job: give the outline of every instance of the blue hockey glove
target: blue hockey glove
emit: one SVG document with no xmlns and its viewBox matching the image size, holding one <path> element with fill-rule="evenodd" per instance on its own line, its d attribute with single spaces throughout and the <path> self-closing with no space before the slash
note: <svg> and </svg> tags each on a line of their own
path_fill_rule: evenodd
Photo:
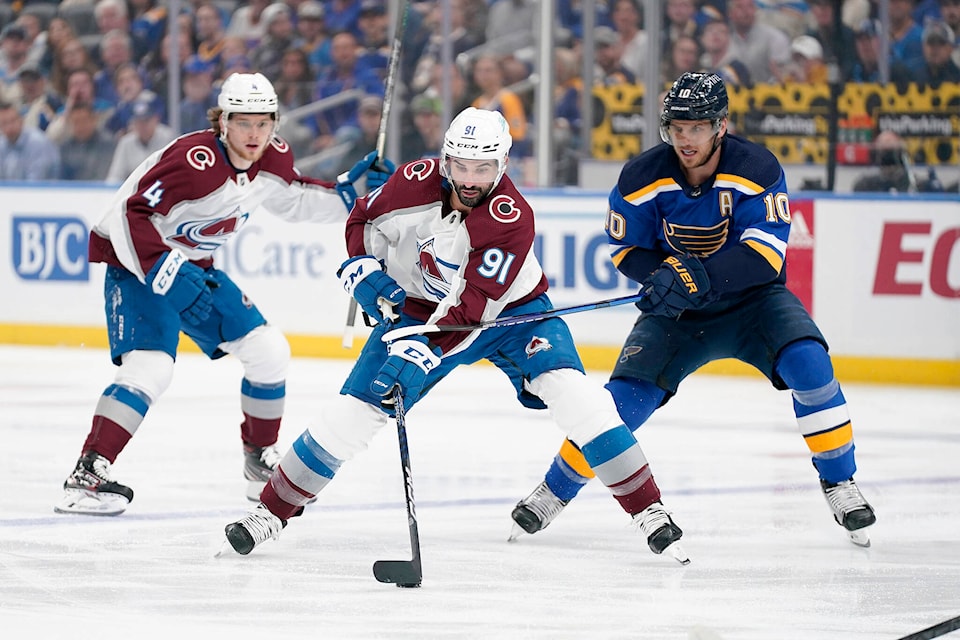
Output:
<svg viewBox="0 0 960 640">
<path fill-rule="evenodd" d="M 383 322 L 385 318 L 393 322 L 399 317 L 394 310 L 395 307 L 402 307 L 406 294 L 403 288 L 391 277 L 385 273 L 379 260 L 372 256 L 366 255 L 351 258 L 344 262 L 337 273 L 340 282 L 346 292 L 354 297 L 366 314 L 378 322 Z"/>
<path fill-rule="evenodd" d="M 419 335 L 395 341 L 387 346 L 388 357 L 370 386 L 371 391 L 385 398 L 381 403 L 384 408 L 391 408 L 393 403 L 391 396 L 394 386 L 399 386 L 404 397 L 414 401 L 419 397 L 428 374 L 432 370 L 441 363 L 441 352 L 437 349 L 431 349 L 425 336 Z"/>
<path fill-rule="evenodd" d="M 352 209 L 354 203 L 358 196 L 354 184 L 362 175 L 367 174 L 367 189 L 371 191 L 383 185 L 395 171 L 395 164 L 388 159 L 379 159 L 376 151 L 371 151 L 360 160 L 348 171 L 338 176 L 336 188 L 348 210 Z"/>
<path fill-rule="evenodd" d="M 185 320 L 198 323 L 207 319 L 213 304 L 211 289 L 218 286 L 216 282 L 205 277 L 204 270 L 192 263 L 178 249 L 163 253 L 145 277 L 155 294 L 164 296 Z"/>
<path fill-rule="evenodd" d="M 647 295 L 635 304 L 643 313 L 676 318 L 685 310 L 699 308 L 709 301 L 710 282 L 704 266 L 695 256 L 687 254 L 682 256 L 670 256 L 663 261 L 660 267 L 642 283 Z"/>
</svg>

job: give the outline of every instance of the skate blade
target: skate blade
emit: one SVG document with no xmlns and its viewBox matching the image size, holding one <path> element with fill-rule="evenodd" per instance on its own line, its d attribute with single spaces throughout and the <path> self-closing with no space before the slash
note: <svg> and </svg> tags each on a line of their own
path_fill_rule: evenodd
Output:
<svg viewBox="0 0 960 640">
<path fill-rule="evenodd" d="M 856 545 L 864 548 L 868 548 L 872 545 L 869 537 L 868 528 L 863 528 L 855 531 L 846 531 L 851 542 Z"/>
<path fill-rule="evenodd" d="M 665 548 L 664 551 L 668 553 L 672 557 L 683 566 L 690 564 L 690 559 L 678 542 L 674 542 Z"/>
<path fill-rule="evenodd" d="M 213 558 L 220 558 L 225 555 L 230 555 L 226 552 L 234 553 L 234 550 L 232 546 L 226 538 L 224 538 L 218 551 L 214 554 Z"/>
<path fill-rule="evenodd" d="M 520 537 L 528 533 L 525 530 L 515 523 L 512 526 L 511 532 L 508 538 L 507 542 L 514 542 Z"/>
<path fill-rule="evenodd" d="M 66 489 L 63 498 L 54 507 L 55 513 L 68 514 L 75 514 L 101 516 L 115 516 L 124 512 L 130 503 L 125 497 L 114 494 L 102 494 L 94 493 L 80 489 Z"/>
</svg>

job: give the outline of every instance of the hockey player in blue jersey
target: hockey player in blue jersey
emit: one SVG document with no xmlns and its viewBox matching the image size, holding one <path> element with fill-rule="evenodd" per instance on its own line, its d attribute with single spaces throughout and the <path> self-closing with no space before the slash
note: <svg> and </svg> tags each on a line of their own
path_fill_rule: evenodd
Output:
<svg viewBox="0 0 960 640">
<path fill-rule="evenodd" d="M 664 143 L 627 162 L 611 192 L 605 226 L 614 263 L 621 272 L 640 283 L 648 295 L 636 304 L 642 312 L 627 338 L 607 385 L 627 426 L 635 430 L 676 393 L 682 379 L 710 361 L 734 357 L 759 369 L 777 389 L 791 389 L 798 426 L 812 455 L 824 496 L 835 518 L 856 545 L 870 546 L 866 529 L 877 520 L 852 478 L 856 469 L 852 428 L 844 396 L 834 374 L 825 339 L 799 300 L 786 288 L 784 263 L 791 218 L 783 168 L 770 151 L 728 132 L 728 96 L 722 80 L 717 74 L 685 73 L 675 81 L 664 100 L 659 133 Z M 594 473 L 572 442 L 565 441 L 541 484 L 513 509 L 513 538 L 545 528 L 576 495 Z"/>
</svg>

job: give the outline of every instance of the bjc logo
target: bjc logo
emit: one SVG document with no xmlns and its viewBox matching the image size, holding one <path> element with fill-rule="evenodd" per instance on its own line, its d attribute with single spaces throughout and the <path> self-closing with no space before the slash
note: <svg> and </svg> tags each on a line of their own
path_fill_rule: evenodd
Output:
<svg viewBox="0 0 960 640">
<path fill-rule="evenodd" d="M 938 236 L 931 238 L 932 224 L 925 222 L 887 223 L 883 230 L 873 290 L 873 294 L 912 295 L 921 295 L 923 288 L 923 282 L 897 278 L 898 265 L 906 263 L 923 264 L 926 250 L 909 250 L 904 247 L 906 236 L 920 236 L 933 241 L 929 244 L 929 279 L 930 291 L 937 296 L 948 298 L 960 298 L 960 282 L 951 283 L 948 274 L 952 255 L 956 248 L 960 248 L 960 228 L 947 229 Z"/>
<path fill-rule="evenodd" d="M 89 272 L 87 250 L 88 230 L 82 219 L 69 217 L 22 217 L 14 216 L 12 220 L 13 228 L 13 248 L 12 255 L 15 272 L 24 280 L 64 280 L 87 281 Z"/>
</svg>

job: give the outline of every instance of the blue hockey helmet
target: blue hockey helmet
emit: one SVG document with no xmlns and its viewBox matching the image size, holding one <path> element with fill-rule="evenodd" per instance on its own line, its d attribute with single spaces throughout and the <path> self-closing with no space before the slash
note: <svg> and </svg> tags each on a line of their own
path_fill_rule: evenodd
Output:
<svg viewBox="0 0 960 640">
<path fill-rule="evenodd" d="M 672 120 L 687 120 L 691 121 L 708 120 L 718 127 L 720 120 L 727 116 L 729 103 L 726 89 L 722 79 L 717 73 L 686 72 L 675 81 L 665 96 L 660 121 L 660 134 L 664 142 L 670 142 L 667 127 Z"/>
</svg>

